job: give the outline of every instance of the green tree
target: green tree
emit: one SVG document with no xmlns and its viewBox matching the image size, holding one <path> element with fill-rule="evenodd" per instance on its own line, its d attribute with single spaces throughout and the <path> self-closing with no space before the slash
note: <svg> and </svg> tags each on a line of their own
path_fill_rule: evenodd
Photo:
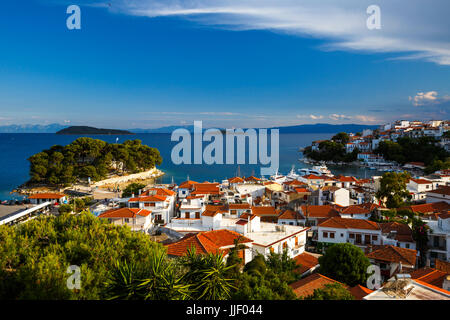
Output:
<svg viewBox="0 0 450 320">
<path fill-rule="evenodd" d="M 350 141 L 350 138 L 348 134 L 344 132 L 342 132 L 337 134 L 332 137 L 332 140 L 336 142 L 344 145 Z"/>
<path fill-rule="evenodd" d="M 358 284 L 364 285 L 368 276 L 367 269 L 370 265 L 369 260 L 361 249 L 349 243 L 343 243 L 341 244 L 335 244 L 328 247 L 323 256 L 319 257 L 319 265 L 320 263 L 319 271 L 320 273 L 333 279 L 344 283 L 351 286 L 354 286 Z"/>
<path fill-rule="evenodd" d="M 139 191 L 140 190 L 144 188 L 145 188 L 146 185 L 145 184 L 137 183 L 131 183 L 123 190 L 122 195 L 123 198 L 128 198 L 132 196 L 133 194 L 136 196 L 138 195 Z"/>
<path fill-rule="evenodd" d="M 62 214 L 56 217 L 52 216 L 42 216 L 22 224 L 14 226 L 0 226 L 0 293 L 0 299 L 102 299 L 105 287 L 105 283 L 118 260 L 139 261 L 143 264 L 149 264 L 152 251 L 162 245 L 152 242 L 145 234 L 133 232 L 127 227 L 115 226 L 86 212 L 76 215 Z M 78 265 L 81 270 L 81 290 L 69 290 L 66 285 L 69 275 L 66 271 L 70 265 Z"/>
<path fill-rule="evenodd" d="M 405 204 L 405 201 L 409 201 L 411 198 L 406 185 L 410 178 L 410 175 L 406 172 L 400 173 L 392 172 L 388 172 L 383 174 L 382 178 L 380 180 L 380 188 L 376 193 L 376 197 L 386 204 L 387 208 L 397 208 Z"/>
<path fill-rule="evenodd" d="M 314 290 L 313 294 L 304 298 L 304 300 L 354 300 L 353 295 L 345 288 L 341 284 L 337 283 L 327 284 L 322 288 Z"/>
</svg>

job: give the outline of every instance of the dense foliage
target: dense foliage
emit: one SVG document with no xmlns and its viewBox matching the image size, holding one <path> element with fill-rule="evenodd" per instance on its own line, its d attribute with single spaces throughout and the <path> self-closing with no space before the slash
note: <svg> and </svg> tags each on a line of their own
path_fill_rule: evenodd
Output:
<svg viewBox="0 0 450 320">
<path fill-rule="evenodd" d="M 319 289 L 315 289 L 312 295 L 305 297 L 304 300 L 354 300 L 353 295 L 345 288 L 341 284 L 337 283 L 327 284 L 323 287 Z"/>
<path fill-rule="evenodd" d="M 266 259 L 261 255 L 256 256 L 254 259 L 245 265 L 243 272 L 238 275 L 235 284 L 236 290 L 232 296 L 232 299 L 247 300 L 288 300 L 297 299 L 289 284 L 299 279 L 300 275 L 294 271 L 299 267 L 293 259 L 289 258 L 286 251 L 281 254 L 271 253 Z"/>
<path fill-rule="evenodd" d="M 359 284 L 366 285 L 366 281 L 368 276 L 367 269 L 370 265 L 370 262 L 361 249 L 356 246 L 349 243 L 344 243 L 340 244 L 334 244 L 328 247 L 324 255 L 319 258 L 319 265 L 320 263 L 319 273 L 346 284 L 352 286 Z"/>
<path fill-rule="evenodd" d="M 110 144 L 101 140 L 86 137 L 82 137 L 77 139 L 68 145 L 64 146 L 56 145 L 32 156 L 28 159 L 30 163 L 30 178 L 29 183 L 38 183 L 54 185 L 63 185 L 73 183 L 79 180 L 90 178 L 94 181 L 103 179 L 110 173 L 134 173 L 150 169 L 162 163 L 162 159 L 158 150 L 141 144 L 141 140 L 128 140 L 121 144 Z"/>
<path fill-rule="evenodd" d="M 388 172 L 383 174 L 382 178 L 380 180 L 380 188 L 376 193 L 376 197 L 385 203 L 386 207 L 391 208 L 398 208 L 404 204 L 411 199 L 411 196 L 407 189 L 407 183 L 411 177 L 407 172 L 398 173 L 394 172 Z"/>
<path fill-rule="evenodd" d="M 39 217 L 26 223 L 15 226 L 0 226 L 0 293 L 0 299 L 102 299 L 105 288 L 105 283 L 118 260 L 139 261 L 143 264 L 148 264 L 155 250 L 164 249 L 158 244 L 151 241 L 145 234 L 132 232 L 128 227 L 118 227 L 99 219 L 88 213 L 84 212 L 78 215 L 63 214 L 57 217 Z M 67 273 L 67 268 L 71 265 L 78 265 L 81 269 L 81 289 L 68 290 L 67 285 L 67 279 L 71 274 Z"/>
<path fill-rule="evenodd" d="M 431 173 L 438 170 L 445 169 L 450 167 L 450 153 L 438 145 L 436 139 L 432 137 L 421 137 L 417 138 L 401 137 L 396 142 L 390 141 L 381 141 L 378 146 L 378 147 L 374 152 L 383 156 L 387 160 L 391 160 L 403 165 L 408 162 L 423 162 L 427 167 L 427 173 Z"/>
<path fill-rule="evenodd" d="M 146 185 L 145 184 L 137 183 L 131 183 L 123 190 L 122 197 L 124 198 L 128 198 L 132 196 L 133 194 L 136 196 L 138 195 L 139 191 L 139 190 L 143 189 Z"/>
<path fill-rule="evenodd" d="M 308 158 L 318 161 L 348 162 L 356 161 L 359 151 L 356 147 L 351 153 L 346 153 L 346 144 L 350 139 L 347 133 L 343 132 L 334 135 L 331 140 L 327 140 L 320 142 L 318 146 L 319 150 L 312 150 L 312 147 L 307 147 L 303 150 L 303 154 Z"/>
</svg>

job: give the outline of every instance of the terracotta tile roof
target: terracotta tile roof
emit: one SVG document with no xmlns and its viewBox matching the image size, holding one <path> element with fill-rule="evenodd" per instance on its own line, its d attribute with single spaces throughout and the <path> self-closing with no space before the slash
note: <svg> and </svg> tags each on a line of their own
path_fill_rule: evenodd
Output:
<svg viewBox="0 0 450 320">
<path fill-rule="evenodd" d="M 227 182 L 232 183 L 243 183 L 244 181 L 245 180 L 240 177 L 234 177 L 227 180 L 229 181 Z"/>
<path fill-rule="evenodd" d="M 399 208 L 402 209 L 408 209 L 414 212 L 415 213 L 426 214 L 443 211 L 444 210 L 450 210 L 450 204 L 444 201 L 440 201 L 442 202 L 437 202 L 425 204 L 413 205 L 407 207 Z"/>
<path fill-rule="evenodd" d="M 37 193 L 28 197 L 28 199 L 59 199 L 66 196 L 64 194 L 54 193 Z"/>
<path fill-rule="evenodd" d="M 368 214 L 372 212 L 374 210 L 370 207 L 361 205 L 352 205 L 345 207 L 342 209 L 340 211 L 341 214 Z"/>
<path fill-rule="evenodd" d="M 251 207 L 252 206 L 248 203 L 237 204 L 235 203 L 230 203 L 229 205 L 229 209 L 250 209 Z"/>
<path fill-rule="evenodd" d="M 380 230 L 380 226 L 375 222 L 362 219 L 353 219 L 337 217 L 333 217 L 323 222 L 318 225 L 319 227 L 323 227 L 343 229 L 353 229 L 374 230 Z"/>
<path fill-rule="evenodd" d="M 450 274 L 450 262 L 447 262 L 437 259 L 435 261 L 435 267 L 436 269 L 447 273 L 448 274 Z"/>
<path fill-rule="evenodd" d="M 356 286 L 349 288 L 348 291 L 354 296 L 355 300 L 363 300 L 363 296 L 364 297 L 373 292 L 373 291 L 367 288 L 360 285 L 356 285 Z"/>
<path fill-rule="evenodd" d="M 257 206 L 259 207 L 252 206 L 252 213 L 259 216 L 268 216 L 266 215 L 274 216 L 278 216 L 278 210 L 274 209 L 276 208 L 272 206 Z"/>
<path fill-rule="evenodd" d="M 287 210 L 286 210 L 278 216 L 278 219 L 291 219 L 293 220 L 298 219 L 300 220 L 305 219 L 301 213 L 289 209 Z"/>
<path fill-rule="evenodd" d="M 302 274 L 319 265 L 318 258 L 312 255 L 305 252 L 293 258 L 296 263 L 296 264 L 300 266 L 294 271 Z"/>
<path fill-rule="evenodd" d="M 189 180 L 182 182 L 179 186 L 179 188 L 188 189 L 192 189 L 193 185 L 198 184 L 198 182 Z"/>
<path fill-rule="evenodd" d="M 260 181 L 262 180 L 258 178 L 253 176 L 251 176 L 243 179 L 246 181 Z"/>
<path fill-rule="evenodd" d="M 303 176 L 303 178 L 310 180 L 324 180 L 323 177 L 312 174 L 307 175 Z"/>
<path fill-rule="evenodd" d="M 220 193 L 219 184 L 217 183 L 197 183 L 199 184 L 195 184 L 193 188 L 193 192 L 191 192 L 192 195 L 205 194 L 218 194 Z"/>
<path fill-rule="evenodd" d="M 450 186 L 440 186 L 440 187 L 434 190 L 428 191 L 426 192 L 431 193 L 445 195 L 450 195 Z"/>
<path fill-rule="evenodd" d="M 288 181 L 283 183 L 285 185 L 296 185 L 298 186 L 306 184 L 303 182 L 301 182 L 295 179 L 295 180 Z"/>
<path fill-rule="evenodd" d="M 339 213 L 334 206 L 328 205 L 312 205 L 308 206 L 302 205 L 301 207 L 301 211 L 304 216 L 307 216 L 311 218 L 327 218 L 339 216 Z"/>
<path fill-rule="evenodd" d="M 166 200 L 167 198 L 166 196 L 156 195 L 153 195 L 149 196 L 144 196 L 132 198 L 129 199 L 128 202 L 162 202 Z"/>
<path fill-rule="evenodd" d="M 327 284 L 331 284 L 338 283 L 342 285 L 346 288 L 348 288 L 348 286 L 318 273 L 314 273 L 289 285 L 293 290 L 297 297 L 306 297 L 313 294 L 315 289 L 319 289 L 323 288 Z"/>
<path fill-rule="evenodd" d="M 136 218 L 137 215 L 142 216 L 147 216 L 152 213 L 151 212 L 150 210 L 141 209 L 137 208 L 115 208 L 104 212 L 97 217 L 102 218 Z"/>
<path fill-rule="evenodd" d="M 395 239 L 398 241 L 405 242 L 414 242 L 412 235 L 412 231 L 410 227 L 407 225 L 402 223 L 396 222 L 387 222 L 385 223 L 379 223 L 380 226 L 383 234 L 388 234 L 392 232 L 392 231 L 396 231 L 396 235 Z"/>
<path fill-rule="evenodd" d="M 204 212 L 202 212 L 202 216 L 214 217 L 216 215 L 220 213 L 221 214 L 228 212 L 228 210 L 226 210 L 224 206 L 220 205 L 217 206 L 213 205 L 207 205 Z"/>
<path fill-rule="evenodd" d="M 438 287 L 442 288 L 443 284 L 444 281 L 448 274 L 449 273 L 445 272 L 432 268 L 425 267 L 414 271 L 410 273 L 412 279 L 419 280 L 435 286 Z"/>
<path fill-rule="evenodd" d="M 380 246 L 373 246 L 374 250 L 366 255 L 368 258 L 382 261 L 398 263 L 401 262 L 404 264 L 415 266 L 416 260 L 417 251 L 410 249 L 402 248 L 390 245 L 382 245 Z"/>
<path fill-rule="evenodd" d="M 306 188 L 294 188 L 294 190 L 298 193 L 307 193 L 310 191 Z"/>
<path fill-rule="evenodd" d="M 431 181 L 424 179 L 409 179 L 412 181 L 416 183 L 417 184 L 432 184 L 432 181 Z"/>
<path fill-rule="evenodd" d="M 354 177 L 352 176 L 340 176 L 336 177 L 338 181 L 343 182 L 355 182 L 359 181 Z"/>
<path fill-rule="evenodd" d="M 166 196 L 172 196 L 176 194 L 177 193 L 173 191 L 165 188 L 151 188 L 145 191 L 146 192 L 141 193 L 140 197 L 153 195 Z"/>
<path fill-rule="evenodd" d="M 233 231 L 225 229 L 203 232 L 195 234 L 189 234 L 178 241 L 166 245 L 168 251 L 168 255 L 177 256 L 184 256 L 189 248 L 194 247 L 196 248 L 196 253 L 201 254 L 221 252 L 225 252 L 223 247 L 234 245 L 234 241 L 239 238 L 241 239 L 241 243 L 251 243 L 253 241 Z"/>
</svg>

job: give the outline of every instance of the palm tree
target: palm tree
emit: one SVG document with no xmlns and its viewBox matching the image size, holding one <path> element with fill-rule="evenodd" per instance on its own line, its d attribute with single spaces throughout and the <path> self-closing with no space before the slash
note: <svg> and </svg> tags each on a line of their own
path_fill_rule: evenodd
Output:
<svg viewBox="0 0 450 320">
<path fill-rule="evenodd" d="M 234 267 L 234 265 L 226 266 L 223 253 L 210 253 L 202 255 L 197 255 L 195 248 L 189 248 L 184 259 L 184 264 L 188 270 L 184 277 L 184 280 L 191 285 L 191 295 L 193 299 L 216 300 L 224 300 L 230 298 L 232 291 L 236 289 L 233 285 L 234 279 L 228 278 L 227 276 L 228 270 Z"/>
</svg>

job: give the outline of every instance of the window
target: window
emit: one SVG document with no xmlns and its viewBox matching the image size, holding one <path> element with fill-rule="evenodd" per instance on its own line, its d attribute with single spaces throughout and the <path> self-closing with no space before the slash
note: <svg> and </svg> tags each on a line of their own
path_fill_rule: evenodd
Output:
<svg viewBox="0 0 450 320">
<path fill-rule="evenodd" d="M 377 241 L 378 239 L 377 235 L 372 235 L 372 239 L 373 241 Z"/>
<path fill-rule="evenodd" d="M 125 223 L 129 223 L 129 218 L 126 218 L 124 219 Z"/>
<path fill-rule="evenodd" d="M 354 239 L 355 238 L 355 234 L 351 233 L 349 234 L 349 238 Z"/>
<path fill-rule="evenodd" d="M 200 219 L 200 212 L 195 212 L 195 217 L 196 219 Z"/>
<path fill-rule="evenodd" d="M 407 243 L 406 242 L 405 247 L 409 249 L 410 247 L 409 243 Z"/>
<path fill-rule="evenodd" d="M 330 233 L 330 238 L 334 239 L 335 238 L 335 234 L 334 233 Z"/>
<path fill-rule="evenodd" d="M 328 238 L 328 233 L 327 232 L 323 232 L 323 236 L 324 238 Z"/>
<path fill-rule="evenodd" d="M 185 212 L 185 218 L 188 219 L 190 218 L 190 213 L 189 212 Z"/>
<path fill-rule="evenodd" d="M 341 238 L 344 237 L 344 234 L 342 233 L 340 234 Z"/>
</svg>

